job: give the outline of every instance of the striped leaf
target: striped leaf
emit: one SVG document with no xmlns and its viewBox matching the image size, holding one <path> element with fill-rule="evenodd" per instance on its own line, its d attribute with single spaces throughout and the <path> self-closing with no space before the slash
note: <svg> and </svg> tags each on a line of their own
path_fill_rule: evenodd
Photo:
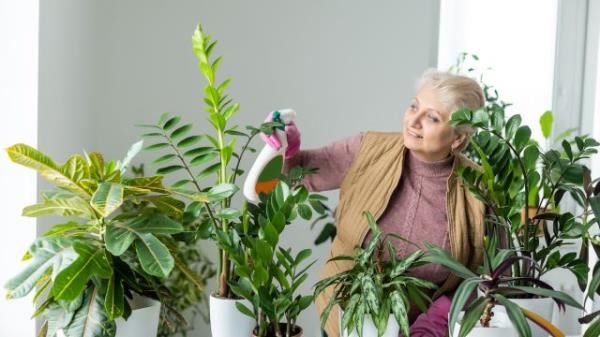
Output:
<svg viewBox="0 0 600 337">
<path fill-rule="evenodd" d="M 111 276 L 113 271 L 111 266 L 108 260 L 104 249 L 98 249 L 87 243 L 75 242 L 73 246 L 79 257 L 65 269 L 58 274 L 54 282 L 51 292 L 55 299 L 61 299 L 66 301 L 70 301 L 74 300 L 83 292 L 92 276 L 97 276 L 101 278 L 107 278 Z"/>
<path fill-rule="evenodd" d="M 11 160 L 16 163 L 33 169 L 39 172 L 42 177 L 55 185 L 66 189 L 84 197 L 88 198 L 91 194 L 87 191 L 67 174 L 72 174 L 72 170 L 65 174 L 62 167 L 55 163 L 52 159 L 41 152 L 25 144 L 17 144 L 10 147 L 6 150 Z"/>
<path fill-rule="evenodd" d="M 116 329 L 115 321 L 110 321 L 104 307 L 104 300 L 97 287 L 93 286 L 86 290 L 81 307 L 77 310 L 70 324 L 64 330 L 65 337 L 101 337 L 114 336 Z"/>
<path fill-rule="evenodd" d="M 91 206 L 103 217 L 107 217 L 120 207 L 123 202 L 123 185 L 115 183 L 102 182 L 99 186 L 93 195 L 90 202 Z"/>
<path fill-rule="evenodd" d="M 405 303 L 402 297 L 398 291 L 393 291 L 390 295 L 391 305 L 392 311 L 398 324 L 399 324 L 400 330 L 404 336 L 409 336 L 409 330 L 408 311 Z"/>
</svg>

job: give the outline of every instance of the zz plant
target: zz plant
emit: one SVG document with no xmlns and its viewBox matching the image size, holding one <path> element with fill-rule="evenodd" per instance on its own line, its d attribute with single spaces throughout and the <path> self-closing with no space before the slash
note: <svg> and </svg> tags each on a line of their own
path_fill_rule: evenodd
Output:
<svg viewBox="0 0 600 337">
<path fill-rule="evenodd" d="M 300 215 L 307 220 L 310 216 L 299 210 L 308 207 L 304 204 L 309 202 L 310 195 L 304 186 L 298 185 L 292 188 L 282 179 L 271 193 L 267 195 L 261 194 L 261 200 L 258 205 L 248 204 L 243 213 L 243 219 L 237 232 L 241 235 L 233 240 L 220 240 L 222 249 L 228 253 L 234 263 L 234 274 L 240 277 L 234 281 L 230 282 L 230 286 L 235 294 L 248 300 L 251 304 L 250 308 L 241 303 L 237 303 L 238 310 L 256 320 L 255 335 L 259 337 L 273 336 L 280 337 L 289 337 L 297 335 L 300 330 L 296 323 L 299 314 L 311 304 L 313 299 L 311 295 L 304 295 L 297 294 L 299 288 L 308 277 L 308 270 L 316 261 L 304 265 L 306 260 L 311 254 L 311 249 L 304 249 L 293 256 L 290 248 L 282 248 L 280 238 L 285 228 Z"/>
<path fill-rule="evenodd" d="M 162 184 L 162 176 L 126 178 L 124 174 L 131 159 L 143 146 L 140 141 L 132 147 L 123 161 L 105 161 L 100 153 L 93 152 L 85 155 L 73 155 L 62 165 L 35 149 L 24 144 L 16 144 L 7 149 L 10 160 L 35 170 L 44 178 L 55 185 L 54 189 L 42 193 L 42 203 L 24 207 L 23 216 L 35 217 L 51 215 L 64 219 L 32 243 L 24 258 L 30 263 L 5 285 L 8 298 L 23 297 L 35 289 L 34 301 L 44 299 L 33 316 L 42 315 L 45 319 L 41 336 L 54 337 L 60 328 L 67 337 L 99 336 L 115 336 L 115 319 L 130 316 L 132 308 L 129 301 L 135 293 L 160 300 L 166 290 L 161 283 L 176 266 L 186 272 L 190 272 L 186 265 L 177 263 L 168 247 L 172 235 L 182 232 L 181 218 L 184 204 L 170 195 Z"/>
<path fill-rule="evenodd" d="M 334 286 L 334 292 L 321 316 L 322 327 L 327 320 L 333 307 L 338 304 L 343 310 L 341 321 L 341 330 L 349 332 L 356 330 L 361 337 L 366 316 L 370 316 L 376 326 L 379 336 L 383 335 L 387 327 L 389 316 L 393 314 L 404 336 L 410 337 L 408 315 L 409 303 L 415 303 L 421 311 L 425 312 L 431 300 L 424 290 L 429 289 L 437 289 L 436 285 L 428 281 L 413 277 L 408 275 L 411 269 L 425 264 L 424 253 L 419 249 L 401 260 L 397 256 L 397 252 L 392 242 L 388 240 L 389 236 L 403 240 L 403 238 L 393 234 L 383 235 L 370 212 L 365 212 L 373 237 L 368 246 L 364 248 L 357 247 L 355 256 L 336 256 L 328 261 L 345 260 L 354 262 L 353 268 L 320 281 L 315 286 L 315 297 L 329 287 Z M 390 261 L 383 261 L 384 250 L 388 250 Z"/>
</svg>

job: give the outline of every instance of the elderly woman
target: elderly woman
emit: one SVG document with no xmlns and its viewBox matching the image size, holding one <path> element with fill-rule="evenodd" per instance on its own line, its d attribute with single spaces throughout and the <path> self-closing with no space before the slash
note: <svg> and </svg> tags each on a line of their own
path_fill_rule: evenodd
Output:
<svg viewBox="0 0 600 337">
<path fill-rule="evenodd" d="M 416 92 L 405 112 L 402 132 L 363 132 L 319 149 L 299 150 L 299 133 L 294 124 L 285 126 L 289 145 L 286 154 L 286 169 L 299 165 L 319 168 L 317 173 L 306 177 L 303 182 L 310 191 L 322 191 L 340 188 L 340 199 L 336 214 L 337 235 L 331 247 L 330 257 L 352 254 L 355 246 L 368 244 L 371 239 L 367 222 L 362 214 L 366 209 L 372 213 L 384 233 L 395 233 L 418 244 L 428 241 L 445 249 L 465 265 L 473 268 L 481 263 L 485 206 L 467 191 L 455 174 L 457 166 L 474 166 L 461 152 L 472 133 L 471 128 L 454 128 L 449 125 L 451 113 L 462 108 L 478 109 L 485 104 L 481 87 L 471 78 L 428 69 L 418 82 Z M 419 313 L 414 305 L 411 309 L 411 336 L 445 336 L 451 295 L 460 281 L 440 265 L 425 265 L 414 270 L 414 275 L 438 284 L 441 288 L 433 295 L 434 301 L 427 313 Z M 335 261 L 326 264 L 320 278 L 328 277 L 352 267 L 349 261 Z M 332 311 L 325 329 L 329 337 L 340 336 L 336 310 Z M 394 243 L 400 257 L 410 254 L 417 248 L 397 239 Z M 318 312 L 322 312 L 332 293 L 331 288 L 316 300 Z M 280 145 L 276 137 L 263 135 L 263 139 L 277 149 Z"/>
</svg>

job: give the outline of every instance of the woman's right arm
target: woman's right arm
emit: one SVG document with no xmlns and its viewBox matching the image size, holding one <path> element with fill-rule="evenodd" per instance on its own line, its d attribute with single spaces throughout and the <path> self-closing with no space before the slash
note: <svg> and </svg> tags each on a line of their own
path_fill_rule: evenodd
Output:
<svg viewBox="0 0 600 337">
<path fill-rule="evenodd" d="M 284 173 L 287 174 L 290 169 L 296 166 L 319 168 L 317 172 L 306 176 L 302 181 L 309 191 L 316 192 L 338 189 L 349 170 L 352 163 L 359 149 L 363 136 L 363 132 L 355 135 L 332 143 L 324 147 L 299 151 L 292 157 L 286 160 L 284 164 Z"/>
</svg>

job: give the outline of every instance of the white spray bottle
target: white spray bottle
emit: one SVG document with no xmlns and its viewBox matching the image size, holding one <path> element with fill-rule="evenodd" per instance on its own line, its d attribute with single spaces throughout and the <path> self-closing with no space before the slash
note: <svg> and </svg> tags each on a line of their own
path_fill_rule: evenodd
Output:
<svg viewBox="0 0 600 337">
<path fill-rule="evenodd" d="M 259 203 L 259 194 L 263 193 L 267 194 L 274 189 L 279 181 L 279 177 L 282 172 L 285 158 L 285 153 L 288 145 L 285 132 L 277 128 L 273 128 L 282 146 L 277 150 L 273 149 L 270 145 L 266 144 L 260 152 L 253 165 L 247 175 L 243 188 L 243 194 L 248 200 L 254 203 Z M 296 119 L 296 112 L 291 109 L 282 109 L 273 112 L 273 120 L 287 124 Z"/>
</svg>

